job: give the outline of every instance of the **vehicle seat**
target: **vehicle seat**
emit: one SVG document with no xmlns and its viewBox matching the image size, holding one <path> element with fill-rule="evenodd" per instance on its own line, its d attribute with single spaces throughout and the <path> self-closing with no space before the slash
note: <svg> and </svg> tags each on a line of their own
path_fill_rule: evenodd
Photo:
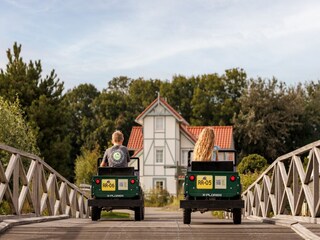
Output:
<svg viewBox="0 0 320 240">
<path fill-rule="evenodd" d="M 98 175 L 118 176 L 134 176 L 134 167 L 99 167 L 98 170 Z"/>
<path fill-rule="evenodd" d="M 191 171 L 234 171 L 233 161 L 210 161 L 206 162 L 198 161 L 192 161 L 191 164 Z"/>
</svg>

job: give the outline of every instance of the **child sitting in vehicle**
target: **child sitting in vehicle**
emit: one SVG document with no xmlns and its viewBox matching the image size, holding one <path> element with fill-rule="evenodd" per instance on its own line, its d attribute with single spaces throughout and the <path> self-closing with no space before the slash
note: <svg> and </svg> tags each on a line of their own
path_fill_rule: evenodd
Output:
<svg viewBox="0 0 320 240">
<path fill-rule="evenodd" d="M 124 137 L 122 133 L 123 132 L 116 130 L 112 135 L 112 140 L 113 146 L 107 149 L 104 154 L 100 167 L 103 167 L 107 165 L 111 167 L 128 167 L 128 163 L 130 160 L 130 156 L 127 147 L 123 146 Z"/>
<path fill-rule="evenodd" d="M 194 153 L 193 160 L 196 161 L 217 161 L 218 159 L 218 151 L 219 147 L 214 145 L 215 140 L 215 136 L 213 128 L 207 127 L 202 130 L 202 131 L 199 135 L 199 137 L 195 145 L 194 149 Z"/>
</svg>

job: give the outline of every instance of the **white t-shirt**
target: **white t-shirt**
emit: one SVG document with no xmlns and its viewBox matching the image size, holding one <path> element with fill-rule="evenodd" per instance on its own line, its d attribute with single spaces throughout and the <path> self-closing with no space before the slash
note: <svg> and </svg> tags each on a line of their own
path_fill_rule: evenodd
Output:
<svg viewBox="0 0 320 240">
<path fill-rule="evenodd" d="M 222 149 L 218 146 L 214 146 L 212 157 L 211 161 L 217 161 L 218 157 L 218 153 L 219 149 Z"/>
</svg>

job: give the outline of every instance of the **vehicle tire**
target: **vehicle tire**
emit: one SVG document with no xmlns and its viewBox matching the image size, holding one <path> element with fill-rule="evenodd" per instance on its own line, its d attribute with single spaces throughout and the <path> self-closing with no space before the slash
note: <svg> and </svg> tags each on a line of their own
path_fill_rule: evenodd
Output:
<svg viewBox="0 0 320 240">
<path fill-rule="evenodd" d="M 145 211 L 144 204 L 144 191 L 143 193 L 141 186 L 140 189 L 140 200 L 142 200 L 142 206 L 140 208 L 140 213 L 141 217 L 140 220 L 144 220 L 144 209 Z"/>
<path fill-rule="evenodd" d="M 143 205 L 141 208 L 141 220 L 144 220 L 144 211 L 145 209 Z"/>
<path fill-rule="evenodd" d="M 101 212 L 101 208 L 94 206 L 91 208 L 91 217 L 92 221 L 96 221 L 100 219 Z"/>
<path fill-rule="evenodd" d="M 187 208 L 183 209 L 183 223 L 186 224 L 190 224 L 191 222 L 191 210 L 190 208 Z"/>
<path fill-rule="evenodd" d="M 141 213 L 142 209 L 141 207 L 137 207 L 134 209 L 135 215 L 135 221 L 141 221 L 142 219 L 142 211 Z"/>
<path fill-rule="evenodd" d="M 242 217 L 241 214 L 241 208 L 234 208 L 233 211 L 233 220 L 234 224 L 241 224 Z"/>
</svg>

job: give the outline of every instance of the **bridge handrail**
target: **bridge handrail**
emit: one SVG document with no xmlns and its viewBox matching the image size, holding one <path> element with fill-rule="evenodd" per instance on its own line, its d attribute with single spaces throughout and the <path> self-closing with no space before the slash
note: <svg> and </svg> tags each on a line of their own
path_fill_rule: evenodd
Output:
<svg viewBox="0 0 320 240">
<path fill-rule="evenodd" d="M 24 215 L 28 208 L 23 210 L 24 204 L 29 203 L 29 211 L 33 212 L 35 216 L 48 215 L 61 215 L 66 214 L 72 217 L 79 217 L 84 218 L 89 217 L 87 202 L 88 198 L 83 191 L 74 184 L 70 182 L 45 162 L 38 156 L 15 148 L 4 144 L 0 142 L 0 149 L 12 155 L 5 170 L 0 158 L 0 204 L 4 199 L 8 202 L 14 215 Z M 27 159 L 31 161 L 29 167 L 26 172 L 21 158 Z"/>
<path fill-rule="evenodd" d="M 266 217 L 274 215 L 289 215 L 297 217 L 305 217 L 314 219 L 320 216 L 319 183 L 320 148 L 320 140 L 319 140 L 279 157 L 259 176 L 257 180 L 248 187 L 241 195 L 245 201 L 245 208 L 244 212 L 246 216 L 253 215 L 253 216 Z M 308 163 L 304 168 L 301 157 L 307 157 Z"/>
</svg>

